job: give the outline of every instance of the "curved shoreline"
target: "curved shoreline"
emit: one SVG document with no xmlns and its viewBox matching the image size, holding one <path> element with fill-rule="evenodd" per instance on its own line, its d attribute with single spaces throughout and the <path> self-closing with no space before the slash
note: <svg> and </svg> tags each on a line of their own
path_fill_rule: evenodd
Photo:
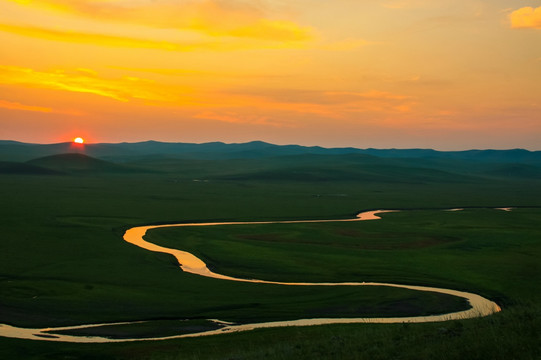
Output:
<svg viewBox="0 0 541 360">
<path fill-rule="evenodd" d="M 225 333 L 247 331 L 260 328 L 270 328 L 288 326 L 302 326 L 332 324 L 363 323 L 400 323 L 407 322 L 412 323 L 445 321 L 486 316 L 501 311 L 500 307 L 495 303 L 479 295 L 456 290 L 432 287 L 385 283 L 368 282 L 316 283 L 300 282 L 296 283 L 237 278 L 212 272 L 201 259 L 188 252 L 164 247 L 145 241 L 144 237 L 148 230 L 167 227 L 219 226 L 230 225 L 287 224 L 362 221 L 380 219 L 379 214 L 397 210 L 377 210 L 362 212 L 352 219 L 322 220 L 261 221 L 255 222 L 219 222 L 172 224 L 141 226 L 128 229 L 122 237 L 125 241 L 150 251 L 174 255 L 183 271 L 202 276 L 225 280 L 245 282 L 293 286 L 381 286 L 403 288 L 418 291 L 435 292 L 465 298 L 472 308 L 466 310 L 450 313 L 437 315 L 406 317 L 376 318 L 330 318 L 304 319 L 236 325 L 222 322 L 225 326 L 219 329 L 202 332 L 170 336 L 147 338 L 112 339 L 98 336 L 80 336 L 55 334 L 54 331 L 73 330 L 95 327 L 137 323 L 137 321 L 131 322 L 100 324 L 93 324 L 42 329 L 20 328 L 0 323 L 0 336 L 24 339 L 84 343 L 122 342 L 160 340 L 216 335 Z"/>
</svg>

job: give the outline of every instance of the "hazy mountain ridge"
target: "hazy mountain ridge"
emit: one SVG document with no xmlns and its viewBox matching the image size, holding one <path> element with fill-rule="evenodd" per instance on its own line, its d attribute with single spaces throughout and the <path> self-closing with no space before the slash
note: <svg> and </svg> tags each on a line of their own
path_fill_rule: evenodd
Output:
<svg viewBox="0 0 541 360">
<path fill-rule="evenodd" d="M 173 177 L 178 180 L 273 181 L 315 182 L 332 181 L 356 181 L 390 183 L 415 183 L 444 182 L 477 183 L 492 179 L 509 180 L 541 180 L 541 153 L 519 149 L 507 150 L 472 150 L 456 152 L 443 152 L 430 149 L 369 149 L 306 147 L 298 145 L 275 145 L 258 141 L 239 144 L 228 144 L 217 142 L 200 144 L 148 142 L 109 144 L 93 144 L 81 145 L 70 143 L 51 144 L 45 145 L 0 141 L 0 174 L 41 175 L 144 174 L 155 173 Z"/>
<path fill-rule="evenodd" d="M 238 159 L 261 158 L 289 155 L 314 154 L 326 155 L 364 154 L 384 158 L 450 159 L 505 163 L 519 163 L 535 165 L 541 165 L 541 151 L 530 151 L 522 149 L 496 150 L 439 151 L 431 149 L 375 149 L 371 148 L 363 149 L 349 147 L 337 148 L 327 148 L 316 146 L 286 145 L 277 145 L 259 141 L 228 144 L 222 142 L 194 143 L 175 143 L 152 141 L 129 143 L 109 143 L 87 144 L 80 146 L 75 146 L 71 143 L 43 144 L 34 144 L 1 140 L 0 145 L 0 160 L 11 161 L 26 161 L 39 157 L 74 152 L 79 152 L 93 157 L 116 162 L 122 162 L 133 161 L 140 157 L 163 156 L 191 159 Z"/>
</svg>

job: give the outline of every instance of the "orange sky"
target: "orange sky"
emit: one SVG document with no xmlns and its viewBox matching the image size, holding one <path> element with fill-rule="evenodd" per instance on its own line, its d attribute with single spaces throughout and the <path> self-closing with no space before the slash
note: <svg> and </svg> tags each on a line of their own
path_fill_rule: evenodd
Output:
<svg viewBox="0 0 541 360">
<path fill-rule="evenodd" d="M 0 139 L 44 143 L 67 141 L 81 135 L 89 142 L 112 142 L 153 140 L 187 142 L 225 141 L 234 142 L 261 140 L 279 144 L 397 148 L 419 147 L 446 150 L 478 148 L 524 148 L 541 151 L 541 1 L 510 2 L 501 0 L 332 0 L 0 0 Z"/>
</svg>

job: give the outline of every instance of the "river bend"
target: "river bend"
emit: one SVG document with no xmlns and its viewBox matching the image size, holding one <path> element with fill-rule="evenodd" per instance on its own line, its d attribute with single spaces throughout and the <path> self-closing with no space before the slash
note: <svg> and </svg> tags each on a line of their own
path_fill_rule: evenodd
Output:
<svg viewBox="0 0 541 360">
<path fill-rule="evenodd" d="M 325 220 L 262 221 L 254 222 L 223 222 L 189 223 L 141 226 L 128 229 L 125 233 L 123 239 L 127 242 L 150 251 L 174 255 L 183 271 L 207 277 L 231 281 L 271 284 L 290 286 L 381 286 L 401 288 L 419 291 L 436 292 L 461 297 L 467 300 L 472 308 L 466 310 L 444 314 L 425 316 L 403 317 L 367 318 L 326 318 L 304 319 L 246 324 L 238 325 L 217 320 L 211 320 L 224 326 L 218 329 L 202 332 L 163 337 L 147 338 L 114 339 L 97 336 L 81 336 L 69 335 L 54 333 L 59 331 L 83 329 L 109 325 L 122 325 L 131 323 L 90 324 L 75 326 L 50 328 L 42 329 L 22 328 L 0 323 L 0 336 L 25 339 L 68 342 L 87 343 L 117 342 L 159 340 L 216 335 L 225 333 L 245 331 L 261 328 L 269 328 L 289 326 L 302 326 L 332 324 L 361 323 L 404 323 L 437 322 L 486 316 L 502 310 L 496 303 L 476 294 L 456 290 L 433 287 L 371 282 L 325 282 L 319 283 L 297 282 L 284 282 L 237 278 L 212 272 L 203 261 L 189 252 L 164 247 L 145 241 L 144 237 L 148 230 L 169 227 L 179 227 L 274 224 L 314 223 L 333 222 L 348 222 L 380 219 L 378 214 L 390 212 L 394 210 L 377 210 L 364 212 L 351 219 Z"/>
</svg>

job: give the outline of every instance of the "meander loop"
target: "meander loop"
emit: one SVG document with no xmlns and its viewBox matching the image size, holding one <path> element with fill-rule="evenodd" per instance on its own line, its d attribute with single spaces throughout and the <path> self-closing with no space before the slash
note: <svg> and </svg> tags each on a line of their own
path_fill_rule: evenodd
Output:
<svg viewBox="0 0 541 360">
<path fill-rule="evenodd" d="M 147 231 L 158 228 L 177 227 L 244 225 L 344 222 L 381 219 L 376 215 L 394 210 L 377 210 L 360 213 L 354 219 L 330 220 L 303 220 L 281 221 L 236 222 L 191 223 L 143 226 L 131 228 L 126 231 L 123 238 L 125 241 L 150 251 L 174 255 L 183 271 L 202 276 L 225 280 L 234 281 L 291 286 L 382 286 L 441 293 L 464 298 L 469 302 L 471 309 L 445 314 L 425 316 L 377 318 L 330 318 L 304 319 L 247 324 L 238 325 L 215 320 L 211 320 L 224 326 L 219 329 L 194 333 L 163 337 L 114 339 L 97 336 L 81 336 L 69 335 L 54 333 L 58 331 L 84 329 L 94 327 L 130 324 L 126 323 L 91 324 L 75 326 L 40 329 L 20 328 L 0 323 L 0 336 L 25 339 L 82 343 L 95 343 L 160 340 L 214 335 L 233 332 L 247 331 L 260 328 L 270 328 L 288 326 L 302 326 L 332 324 L 361 323 L 404 323 L 437 322 L 486 316 L 501 311 L 500 307 L 495 303 L 479 295 L 462 291 L 432 287 L 370 282 L 314 283 L 300 282 L 296 283 L 237 278 L 212 272 L 201 259 L 188 252 L 164 247 L 145 241 L 144 237 Z"/>
</svg>

